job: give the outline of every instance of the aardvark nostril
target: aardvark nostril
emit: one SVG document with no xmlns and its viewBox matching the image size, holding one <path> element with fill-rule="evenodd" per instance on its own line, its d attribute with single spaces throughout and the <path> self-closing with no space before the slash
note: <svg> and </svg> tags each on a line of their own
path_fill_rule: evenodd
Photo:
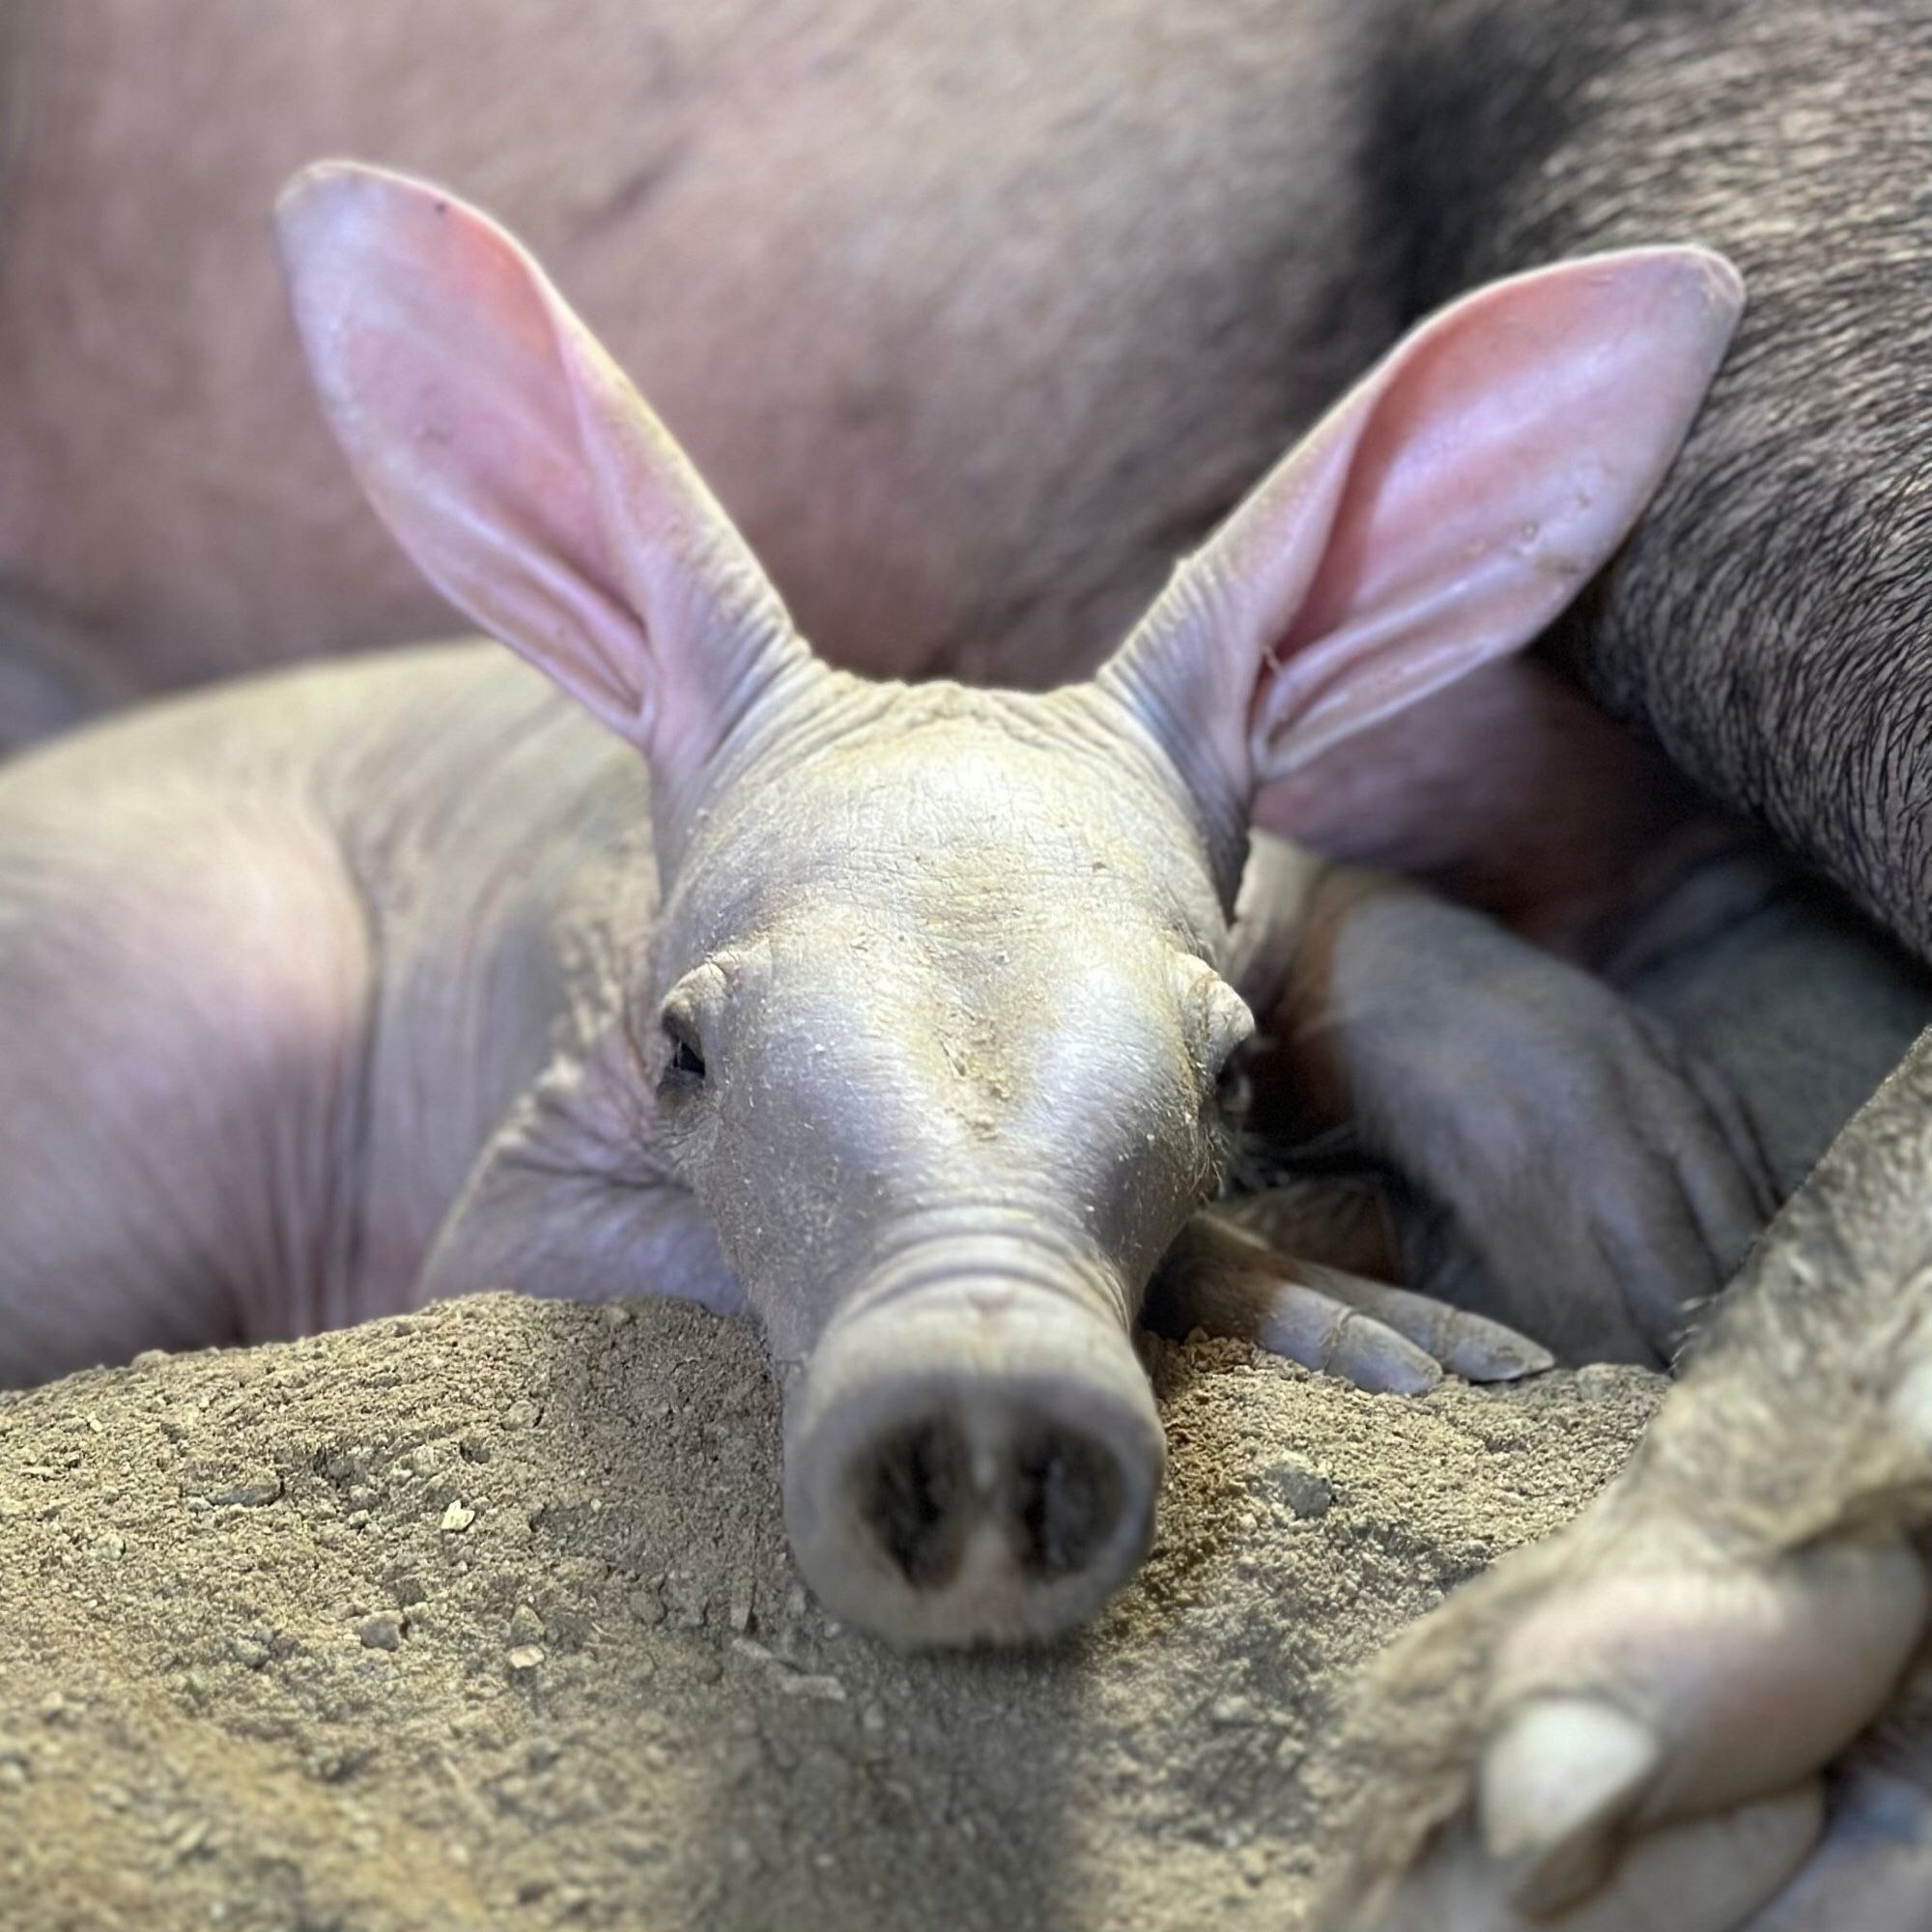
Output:
<svg viewBox="0 0 1932 1932">
<path fill-rule="evenodd" d="M 1013 1460 L 1015 1555 L 1023 1572 L 1050 1579 L 1084 1570 L 1116 1536 L 1124 1493 L 1117 1459 L 1102 1445 L 1079 1432 L 1043 1423 L 1022 1431 L 1015 1443 Z"/>
<path fill-rule="evenodd" d="M 910 1424 L 891 1431 L 860 1462 L 855 1477 L 857 1510 L 902 1578 L 915 1589 L 927 1589 L 945 1582 L 958 1569 L 973 1510 L 967 1444 L 956 1421 L 944 1417 Z"/>
<path fill-rule="evenodd" d="M 1105 1446 L 1082 1432 L 1042 1418 L 1021 1418 L 975 1454 L 961 1418 L 945 1414 L 893 1426 L 858 1456 L 851 1473 L 853 1506 L 895 1571 L 915 1590 L 938 1590 L 953 1579 L 975 1532 L 985 1533 L 1003 1548 L 1020 1577 L 1049 1580 L 1075 1576 L 1100 1555 L 1118 1532 L 1124 1490 L 1117 1460 Z"/>
</svg>

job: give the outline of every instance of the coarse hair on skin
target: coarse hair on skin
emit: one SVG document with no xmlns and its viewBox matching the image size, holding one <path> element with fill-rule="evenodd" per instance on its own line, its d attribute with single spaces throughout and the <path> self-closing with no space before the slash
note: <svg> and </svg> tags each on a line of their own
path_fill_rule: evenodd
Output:
<svg viewBox="0 0 1932 1932">
<path fill-rule="evenodd" d="M 1932 494 L 1924 487 L 1922 370 L 1932 339 L 1932 240 L 1918 130 L 1932 111 L 1932 4 L 1817 8 L 1791 0 L 1613 0 L 1581 9 L 1546 0 L 1392 0 L 1376 85 L 1378 198 L 1407 242 L 1401 276 L 1408 314 L 1524 263 L 1672 236 L 1724 250 L 1742 269 L 1752 295 L 1737 342 L 1694 433 L 1645 520 L 1599 589 L 1560 623 L 1549 643 L 1615 712 L 1649 730 L 1704 786 L 1827 867 L 1921 955 L 1932 948 L 1931 647 L 1925 633 L 1924 559 L 1932 543 Z"/>
</svg>

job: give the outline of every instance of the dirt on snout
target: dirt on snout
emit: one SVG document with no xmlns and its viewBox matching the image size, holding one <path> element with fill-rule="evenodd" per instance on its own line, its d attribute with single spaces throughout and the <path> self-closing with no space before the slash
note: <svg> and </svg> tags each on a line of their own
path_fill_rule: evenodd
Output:
<svg viewBox="0 0 1932 1932">
<path fill-rule="evenodd" d="M 290 1346 L 158 1359 L 0 1399 L 0 1921 L 16 1932 L 223 1926 L 262 1932 L 585 1926 L 654 1932 L 1030 1932 L 1030 1928 L 1293 1928 L 1303 1916 L 1325 1785 L 1319 1747 L 1360 1659 L 1494 1555 L 1573 1515 L 1618 1465 L 1654 1406 L 1658 1384 L 1634 1371 L 1594 1371 L 1494 1396 L 1453 1386 L 1423 1402 L 1364 1396 L 1228 1343 L 1154 1351 L 1173 1454 L 1156 1550 L 1140 1582 L 1088 1633 L 1049 1654 L 904 1658 L 827 1620 L 789 1565 L 780 1516 L 778 1400 L 752 1335 L 676 1302 L 584 1308 L 494 1295 Z"/>
</svg>

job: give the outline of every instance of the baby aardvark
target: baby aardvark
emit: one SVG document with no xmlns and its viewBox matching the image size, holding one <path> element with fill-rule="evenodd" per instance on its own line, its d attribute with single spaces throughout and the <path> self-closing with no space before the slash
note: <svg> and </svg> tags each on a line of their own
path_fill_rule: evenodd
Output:
<svg viewBox="0 0 1932 1932">
<path fill-rule="evenodd" d="M 1040 696 L 863 682 L 815 659 L 737 534 L 656 421 L 517 244 L 469 208 L 395 176 L 333 165 L 301 176 L 280 212 L 297 316 L 326 409 L 372 500 L 432 582 L 551 680 L 468 644 L 279 677 L 149 710 L 0 772 L 0 1365 L 14 1379 L 149 1348 L 318 1326 L 497 1285 L 565 1296 L 670 1292 L 756 1316 L 787 1383 L 786 1516 L 805 1574 L 836 1611 L 905 1642 L 1040 1637 L 1090 1612 L 1130 1575 L 1148 1541 L 1163 1440 L 1129 1332 L 1152 1279 L 1167 1320 L 1233 1323 L 1378 1388 L 1425 1386 L 1436 1361 L 1497 1376 L 1539 1359 L 1508 1332 L 1401 1292 L 1291 1264 L 1208 1210 L 1227 1152 L 1226 1074 L 1252 1023 L 1227 974 L 1251 793 L 1352 733 L 1535 637 L 1622 539 L 1676 451 L 1724 349 L 1742 298 L 1722 261 L 1684 248 L 1578 261 L 1482 290 L 1411 333 L 1263 482 L 1092 681 Z"/>
</svg>

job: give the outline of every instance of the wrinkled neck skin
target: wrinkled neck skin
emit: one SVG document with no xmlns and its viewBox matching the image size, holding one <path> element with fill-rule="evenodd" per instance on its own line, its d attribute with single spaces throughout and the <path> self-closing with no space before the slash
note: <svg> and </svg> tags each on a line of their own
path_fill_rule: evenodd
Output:
<svg viewBox="0 0 1932 1932">
<path fill-rule="evenodd" d="M 1132 706 L 1093 684 L 1041 696 L 861 681 L 810 661 L 786 667 L 739 721 L 694 783 L 661 784 L 653 811 L 664 893 L 642 1035 L 666 1151 L 711 1219 L 782 1372 L 796 1371 L 831 1330 L 949 1306 L 963 1293 L 987 1317 L 1022 1304 L 1097 1321 L 1123 1336 L 1160 1254 L 1217 1180 L 1226 1147 L 1215 1078 L 1250 1022 L 1223 977 L 1245 833 L 1199 800 Z M 703 1060 L 701 1080 L 669 1068 L 674 1048 L 662 1017 Z"/>
</svg>

